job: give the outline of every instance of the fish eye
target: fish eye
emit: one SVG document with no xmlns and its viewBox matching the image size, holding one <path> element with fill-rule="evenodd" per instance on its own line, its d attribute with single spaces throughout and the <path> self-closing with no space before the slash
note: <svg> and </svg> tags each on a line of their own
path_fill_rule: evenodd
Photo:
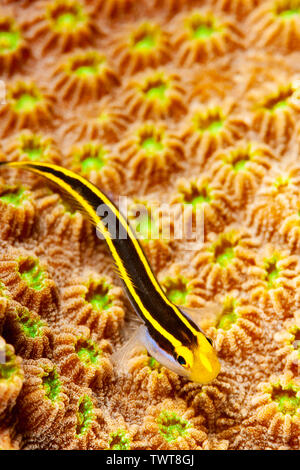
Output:
<svg viewBox="0 0 300 470">
<path fill-rule="evenodd" d="M 183 356 L 179 355 L 178 357 L 177 355 L 177 360 L 180 365 L 184 366 L 186 365 L 186 361 Z"/>
</svg>

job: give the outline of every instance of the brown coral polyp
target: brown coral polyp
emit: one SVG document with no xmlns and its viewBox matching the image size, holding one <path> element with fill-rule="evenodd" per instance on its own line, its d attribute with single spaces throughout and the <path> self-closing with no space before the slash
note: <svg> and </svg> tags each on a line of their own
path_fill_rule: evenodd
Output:
<svg viewBox="0 0 300 470">
<path fill-rule="evenodd" d="M 26 238 L 30 236 L 33 230 L 36 213 L 36 209 L 32 194 L 29 190 L 24 187 L 15 185 L 8 185 L 2 184 L 0 187 L 0 207 L 2 224 L 0 229 L 1 235 L 4 240 L 13 237 L 17 238 L 20 237 Z"/>
<path fill-rule="evenodd" d="M 54 319 L 57 313 L 58 301 L 57 287 L 55 282 L 49 277 L 45 267 L 41 265 L 38 258 L 29 255 L 23 252 L 14 253 L 9 252 L 0 260 L 0 276 L 3 282 L 7 287 L 12 297 L 19 302 L 25 307 L 34 311 L 50 321 Z"/>
<path fill-rule="evenodd" d="M 261 322 L 262 314 L 261 310 L 244 299 L 238 299 L 233 296 L 228 295 L 222 300 L 220 312 L 216 317 L 215 326 L 211 327 L 207 330 L 207 334 L 213 339 L 215 347 L 221 357 L 227 356 L 240 355 L 245 357 L 249 352 L 255 348 L 256 341 L 261 339 L 263 335 L 263 331 Z"/>
<path fill-rule="evenodd" d="M 120 299 L 121 293 L 121 289 L 113 285 L 110 280 L 97 275 L 93 275 L 85 279 L 75 279 L 66 286 L 62 293 L 64 305 L 63 309 L 65 318 L 70 319 L 74 324 L 87 326 L 97 339 L 102 339 L 118 337 L 120 325 L 122 325 L 124 313 Z"/>
<path fill-rule="evenodd" d="M 111 345 L 105 340 L 94 342 L 87 327 L 79 327 L 79 328 L 63 326 L 57 334 L 54 349 L 54 355 L 55 361 L 59 364 L 61 372 L 67 377 L 79 385 L 88 386 L 94 390 L 99 389 L 104 381 L 109 379 L 112 375 L 112 365 L 107 356 L 111 351 Z"/>
<path fill-rule="evenodd" d="M 92 46 L 96 38 L 99 34 L 100 38 L 103 34 L 88 12 L 82 2 L 74 0 L 55 0 L 45 5 L 41 4 L 39 13 L 35 15 L 27 22 L 26 27 L 28 31 L 28 37 L 40 45 L 42 54 L 57 50 L 61 52 L 68 52 L 77 47 Z"/>
<path fill-rule="evenodd" d="M 286 51 L 291 52 L 296 50 L 299 48 L 300 40 L 299 30 L 300 18 L 300 4 L 298 0 L 272 0 L 274 1 L 264 3 L 250 15 L 249 22 L 252 29 L 251 38 L 258 46 L 270 48 L 284 53 Z"/>
<path fill-rule="evenodd" d="M 183 179 L 179 179 L 177 185 L 177 191 L 171 199 L 171 204 L 184 204 L 185 210 L 190 209 L 190 214 L 185 218 L 188 225 L 192 217 L 192 224 L 195 217 L 195 212 L 199 210 L 203 211 L 203 220 L 205 233 L 212 230 L 216 232 L 221 230 L 232 221 L 232 203 L 220 186 L 211 184 L 209 175 L 204 173 L 203 175 L 196 179 L 189 180 Z"/>
<path fill-rule="evenodd" d="M 256 246 L 256 241 L 252 239 L 247 231 L 234 228 L 228 229 L 219 235 L 214 234 L 210 237 L 213 241 L 205 243 L 203 249 L 194 257 L 193 264 L 199 272 L 199 278 L 204 280 L 207 289 L 212 290 L 233 287 L 238 285 L 245 276 L 249 267 L 255 263 L 255 253 L 251 250 Z"/>
<path fill-rule="evenodd" d="M 105 94 L 111 91 L 112 88 L 118 84 L 119 80 L 117 75 L 108 63 L 106 57 L 102 54 L 95 50 L 88 50 L 88 51 L 75 54 L 64 60 L 56 69 L 53 74 L 54 86 L 55 91 L 59 94 L 62 99 L 74 106 L 80 103 L 91 100 L 94 101 L 98 100 Z"/>
<path fill-rule="evenodd" d="M 96 141 L 86 142 L 80 145 L 76 145 L 71 148 L 67 157 L 68 166 L 70 166 L 73 171 L 80 173 L 102 189 L 110 192 L 115 191 L 120 187 L 123 177 L 123 171 L 118 158 L 110 152 L 109 147 L 101 144 L 97 139 Z"/>
<path fill-rule="evenodd" d="M 131 171 L 132 178 L 136 179 L 138 175 L 143 175 L 143 187 L 146 188 L 159 182 L 161 182 L 169 178 L 172 172 L 175 172 L 184 166 L 185 154 L 181 141 L 172 133 L 168 131 L 163 123 L 159 124 L 150 121 L 139 127 L 134 126 L 124 138 L 121 142 L 118 148 L 121 158 L 122 163 L 126 165 Z"/>
<path fill-rule="evenodd" d="M 12 18 L 8 17 L 0 17 L 0 63 L 1 73 L 5 74 L 10 74 L 16 71 L 19 66 L 26 60 L 29 54 L 29 48 L 26 42 L 23 37 L 22 33 L 19 27 Z"/>
<path fill-rule="evenodd" d="M 46 135 L 33 133 L 32 131 L 25 130 L 17 136 L 12 136 L 5 145 L 5 152 L 8 156 L 10 160 L 21 160 L 42 161 L 52 163 L 59 164 L 61 160 L 60 154 L 54 139 Z"/>
<path fill-rule="evenodd" d="M 49 125 L 53 116 L 55 99 L 52 95 L 44 90 L 41 90 L 34 82 L 28 81 L 17 81 L 9 86 L 7 93 L 7 99 L 5 104 L 0 107 L 1 128 L 1 135 L 5 136 L 12 131 L 22 129 L 27 127 L 35 129 L 39 129 L 43 125 Z"/>
<path fill-rule="evenodd" d="M 299 444 L 300 412 L 300 401 L 299 380 L 286 373 L 285 375 L 279 376 L 272 376 L 268 382 L 260 384 L 258 388 L 260 392 L 252 399 L 252 404 L 255 409 L 255 414 L 248 420 L 252 423 L 255 420 L 263 425 L 266 429 L 268 434 L 272 437 L 285 444 L 290 444 L 293 448 L 297 448 Z"/>
<path fill-rule="evenodd" d="M 194 10 L 188 15 L 184 14 L 180 18 L 176 19 L 176 32 L 173 39 L 173 45 L 178 52 L 179 64 L 181 65 L 190 66 L 195 63 L 204 62 L 223 55 L 233 49 L 242 47 L 243 43 L 243 37 L 242 33 L 238 28 L 235 23 L 230 20 L 216 17 L 211 11 Z"/>
<path fill-rule="evenodd" d="M 5 333 L 14 347 L 17 353 L 26 359 L 35 359 L 43 357 L 48 357 L 52 354 L 51 351 L 53 335 L 46 321 L 42 320 L 39 315 L 16 303 L 15 305 L 12 305 L 8 313 L 5 328 Z"/>
<path fill-rule="evenodd" d="M 142 118 L 146 119 L 171 117 L 177 119 L 186 112 L 185 91 L 177 72 L 160 69 L 153 71 L 147 71 L 137 75 L 129 80 L 124 91 L 124 106 L 128 108 L 129 115 L 133 116 L 137 115 Z"/>
<path fill-rule="evenodd" d="M 195 157 L 200 163 L 204 164 L 207 158 L 209 158 L 216 150 L 232 145 L 235 141 L 243 138 L 248 126 L 244 118 L 238 114 L 230 112 L 234 105 L 225 106 L 221 106 L 217 104 L 211 104 L 207 106 L 199 105 L 193 102 L 191 106 L 192 110 L 188 115 L 182 131 L 182 137 L 188 150 L 188 154 Z"/>
<path fill-rule="evenodd" d="M 300 103 L 298 99 L 299 89 L 299 82 L 296 80 L 290 83 L 281 85 L 277 89 L 265 90 L 263 95 L 258 93 L 256 97 L 256 101 L 253 105 L 253 111 L 252 125 L 254 129 L 266 143 L 275 147 L 281 152 L 286 150 L 296 125 L 296 117 L 300 109 Z"/>
<path fill-rule="evenodd" d="M 169 35 L 166 31 L 162 30 L 158 24 L 147 22 L 143 22 L 132 31 L 132 28 L 126 28 L 124 33 L 118 37 L 113 45 L 113 56 L 117 61 L 119 70 L 123 74 L 132 74 L 143 70 L 148 67 L 156 67 L 165 64 L 170 59 L 170 48 Z"/>
<path fill-rule="evenodd" d="M 278 157 L 269 146 L 251 142 L 241 142 L 235 146 L 221 151 L 216 154 L 213 162 L 209 171 L 212 175 L 215 181 L 233 195 L 235 203 L 239 206 L 249 201 L 257 189 L 263 177 L 273 162 L 275 163 L 278 159 Z"/>
</svg>

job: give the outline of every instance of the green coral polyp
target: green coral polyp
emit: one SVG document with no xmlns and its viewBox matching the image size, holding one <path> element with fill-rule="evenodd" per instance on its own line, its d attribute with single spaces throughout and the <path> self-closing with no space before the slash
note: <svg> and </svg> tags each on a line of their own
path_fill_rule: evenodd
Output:
<svg viewBox="0 0 300 470">
<path fill-rule="evenodd" d="M 112 450 L 129 450 L 130 448 L 130 440 L 126 433 L 126 431 L 121 429 L 122 430 L 117 430 L 117 431 L 110 434 L 109 449 Z"/>
<path fill-rule="evenodd" d="M 50 6 L 48 12 L 48 17 L 53 25 L 55 30 L 62 33 L 65 32 L 71 32 L 76 29 L 81 25 L 85 23 L 87 18 L 80 4 L 76 2 L 64 5 L 63 2 L 57 2 L 59 3 Z"/>
<path fill-rule="evenodd" d="M 20 43 L 20 33 L 17 31 L 1 31 L 0 29 L 0 54 L 3 54 L 17 50 L 18 47 Z"/>
<path fill-rule="evenodd" d="M 0 198 L 1 201 L 7 204 L 10 204 L 16 207 L 19 207 L 26 199 L 26 192 L 25 188 L 21 187 L 17 188 L 7 188 L 2 191 Z"/>
<path fill-rule="evenodd" d="M 31 257 L 20 260 L 18 270 L 21 278 L 26 282 L 29 287 L 33 289 L 38 291 L 42 290 L 45 286 L 46 280 L 46 274 L 44 270 L 39 266 L 39 261 Z"/>
<path fill-rule="evenodd" d="M 272 258 L 265 260 L 265 272 L 266 270 L 265 280 L 267 281 L 268 285 L 269 288 L 273 288 L 275 287 L 277 283 L 276 282 L 278 278 L 280 275 L 280 270 L 277 265 L 278 259 L 278 258 L 275 254 Z"/>
<path fill-rule="evenodd" d="M 300 8 L 294 8 L 296 9 L 292 9 L 284 11 L 283 10 L 280 14 L 279 12 L 279 16 L 284 18 L 289 19 L 292 17 L 297 16 L 295 15 L 300 15 Z"/>
<path fill-rule="evenodd" d="M 287 386 L 275 385 L 272 391 L 271 399 L 278 404 L 278 409 L 282 414 L 288 414 L 292 416 L 298 412 L 300 407 L 300 390 L 295 384 L 291 383 Z"/>
<path fill-rule="evenodd" d="M 87 433 L 91 426 L 94 418 L 94 408 L 93 403 L 90 397 L 85 395 L 80 398 L 78 404 L 77 419 L 76 434 L 77 438 Z"/>
<path fill-rule="evenodd" d="M 137 218 L 132 218 L 132 223 L 139 238 L 140 239 L 147 243 L 152 239 L 157 239 L 160 235 L 160 231 L 159 222 L 156 217 L 152 213 L 151 208 L 147 208 L 146 212 L 143 205 L 143 212 L 139 214 Z"/>
<path fill-rule="evenodd" d="M 148 34 L 136 41 L 134 45 L 134 48 L 139 51 L 143 51 L 146 52 L 152 50 L 154 46 L 155 48 L 156 43 L 155 39 L 153 35 Z"/>
<path fill-rule="evenodd" d="M 154 358 L 153 357 L 149 357 L 147 363 L 148 367 L 152 370 L 155 370 L 159 372 L 161 371 L 161 364 Z"/>
<path fill-rule="evenodd" d="M 92 305 L 94 309 L 100 312 L 109 309 L 112 305 L 112 300 L 109 293 L 111 287 L 104 281 L 94 281 L 90 280 L 88 287 L 88 291 L 85 296 L 85 300 Z"/>
<path fill-rule="evenodd" d="M 213 198 L 211 194 L 211 191 L 208 185 L 204 186 L 200 188 L 194 187 L 190 188 L 192 189 L 190 193 L 188 194 L 184 194 L 184 203 L 187 204 L 191 204 L 193 208 L 194 209 L 195 209 L 200 205 L 204 203 L 208 203 L 209 204 L 212 200 Z"/>
<path fill-rule="evenodd" d="M 51 371 L 45 370 L 44 374 L 42 377 L 42 381 L 43 387 L 45 391 L 45 395 L 49 400 L 54 401 L 58 399 L 61 389 L 61 384 L 57 370 L 54 367 Z"/>
<path fill-rule="evenodd" d="M 101 351 L 93 341 L 89 340 L 80 339 L 76 344 L 76 352 L 80 360 L 86 365 L 96 365 L 101 354 Z"/>
<path fill-rule="evenodd" d="M 278 2 L 275 6 L 275 12 L 274 10 L 275 15 L 281 18 L 288 20 L 296 16 L 300 15 L 300 4 L 298 0 L 287 0 L 283 2 Z"/>
<path fill-rule="evenodd" d="M 164 282 L 163 280 L 163 284 L 165 288 L 167 296 L 173 303 L 181 305 L 185 305 L 187 297 L 191 291 L 192 290 L 187 287 L 188 281 L 188 280 L 182 277 L 181 277 L 177 279 L 173 279 L 167 278 Z"/>
<path fill-rule="evenodd" d="M 28 113 L 34 110 L 37 104 L 41 99 L 41 97 L 36 94 L 27 92 L 23 92 L 25 93 L 21 93 L 15 100 L 15 104 L 14 107 L 15 111 Z"/>
<path fill-rule="evenodd" d="M 76 57 L 72 59 L 69 64 L 69 70 L 70 72 L 82 77 L 88 77 L 99 74 L 102 68 L 106 63 L 105 57 L 96 53 L 90 53 L 85 56 Z"/>
<path fill-rule="evenodd" d="M 92 171 L 99 171 L 105 166 L 106 162 L 107 151 L 100 145 L 96 144 L 86 144 L 75 156 L 75 160 L 80 163 L 81 170 L 83 173 L 88 175 Z"/>
<path fill-rule="evenodd" d="M 44 143 L 40 137 L 35 135 L 31 136 L 22 136 L 21 138 L 20 147 L 20 151 L 26 155 L 31 161 L 37 161 L 41 160 L 44 153 L 49 149 L 49 145 Z"/>
<path fill-rule="evenodd" d="M 166 411 L 162 411 L 158 417 L 157 422 L 159 429 L 160 433 L 166 441 L 170 442 L 176 440 L 177 438 L 186 434 L 191 424 L 186 420 L 183 419 L 179 416 L 175 414 L 177 413 Z"/>
<path fill-rule="evenodd" d="M 237 245 L 234 242 L 234 234 L 228 234 L 226 235 L 221 235 L 219 239 L 212 245 L 211 249 L 214 255 L 214 262 L 219 264 L 223 268 L 227 267 L 231 262 L 235 256 L 235 252 L 234 250 Z"/>
<path fill-rule="evenodd" d="M 163 143 L 159 140 L 157 140 L 153 137 L 148 137 L 141 143 L 141 147 L 146 151 L 146 153 L 151 155 L 154 154 L 158 153 L 164 149 L 164 147 Z"/>
<path fill-rule="evenodd" d="M 196 113 L 193 118 L 193 123 L 196 131 L 202 133 L 206 131 L 213 135 L 219 133 L 222 128 L 224 124 L 224 117 L 222 111 L 218 108 L 212 108 L 214 109 L 209 109 L 205 112 L 201 113 Z"/>
<path fill-rule="evenodd" d="M 1 357 L 0 366 L 0 384 L 2 380 L 8 380 L 12 378 L 18 371 L 19 369 L 16 364 L 15 361 L 16 358 L 14 354 L 9 350 L 7 346 L 5 346 L 5 350 L 0 350 L 0 359 Z"/>
<path fill-rule="evenodd" d="M 27 309 L 18 313 L 18 320 L 21 327 L 27 337 L 34 338 L 41 336 L 43 327 L 46 325 L 39 317 L 35 318 L 31 318 L 33 317 Z"/>
<path fill-rule="evenodd" d="M 222 313 L 218 320 L 216 327 L 218 329 L 222 329 L 226 331 L 230 329 L 232 325 L 236 322 L 238 318 L 238 314 L 236 312 L 237 300 L 229 297 L 225 299 L 225 300 Z"/>
<path fill-rule="evenodd" d="M 187 22 L 188 27 L 191 31 L 191 35 L 192 39 L 196 40 L 203 41 L 210 39 L 214 35 L 218 33 L 222 32 L 222 27 L 218 25 L 217 19 L 212 16 L 202 16 L 197 14 L 192 16 Z"/>
<path fill-rule="evenodd" d="M 168 88 L 168 84 L 164 81 L 161 79 L 157 80 L 153 80 L 151 83 L 151 81 L 145 86 L 144 91 L 144 92 L 146 96 L 149 100 L 157 100 L 163 102 L 167 99 L 166 93 Z"/>
</svg>

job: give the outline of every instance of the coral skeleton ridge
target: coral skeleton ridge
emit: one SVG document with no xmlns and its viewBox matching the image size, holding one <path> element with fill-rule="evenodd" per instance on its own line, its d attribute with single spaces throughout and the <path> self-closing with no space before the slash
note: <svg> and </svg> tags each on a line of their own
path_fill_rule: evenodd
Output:
<svg viewBox="0 0 300 470">
<path fill-rule="evenodd" d="M 132 350 L 126 368 L 114 358 L 137 327 L 137 318 L 128 302 L 106 245 L 86 219 L 55 186 L 27 171 L 1 168 L 0 179 L 0 449 L 149 450 L 300 450 L 300 198 L 300 0 L 287 0 L 1 0 L 0 15 L 0 160 L 42 162 L 62 165 L 95 183 L 118 205 L 121 197 L 127 196 L 129 220 L 167 297 L 189 313 L 213 342 L 221 364 L 220 374 L 213 382 L 203 386 L 190 382 L 163 366 L 144 349 Z M 191 249 L 186 240 L 173 236 L 182 223 L 183 230 L 200 230 L 198 215 L 202 214 L 201 242 Z M 156 210 L 160 205 L 172 209 L 172 219 Z"/>
</svg>

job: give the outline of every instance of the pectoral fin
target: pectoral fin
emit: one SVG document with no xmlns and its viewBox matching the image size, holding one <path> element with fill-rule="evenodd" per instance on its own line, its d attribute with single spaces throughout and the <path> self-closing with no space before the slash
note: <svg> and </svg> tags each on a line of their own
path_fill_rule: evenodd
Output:
<svg viewBox="0 0 300 470">
<path fill-rule="evenodd" d="M 145 339 L 146 328 L 144 324 L 138 327 L 128 340 L 111 356 L 112 361 L 114 362 L 118 372 L 125 373 L 125 375 L 128 371 L 128 361 L 130 360 L 134 353 L 141 351 L 146 351 L 144 337 Z"/>
<path fill-rule="evenodd" d="M 197 308 L 182 306 L 179 305 L 178 307 L 189 316 L 190 316 L 195 323 L 200 327 L 205 329 L 216 324 L 216 320 L 220 314 L 222 308 L 219 304 L 212 302 L 208 302 L 204 307 Z"/>
</svg>

